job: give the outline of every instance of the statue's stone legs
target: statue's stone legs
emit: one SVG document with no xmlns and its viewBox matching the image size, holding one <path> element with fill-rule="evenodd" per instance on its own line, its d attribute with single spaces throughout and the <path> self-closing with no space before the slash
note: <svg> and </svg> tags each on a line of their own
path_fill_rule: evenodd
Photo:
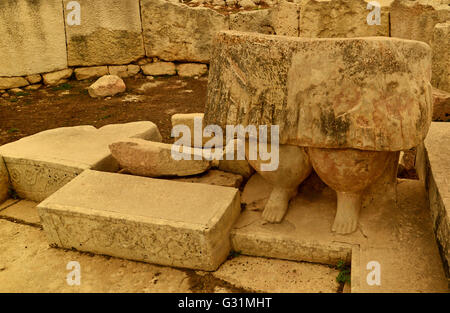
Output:
<svg viewBox="0 0 450 313">
<path fill-rule="evenodd" d="M 287 211 L 289 202 L 297 193 L 298 186 L 310 175 L 312 168 L 308 155 L 303 147 L 284 145 L 279 145 L 279 161 L 278 168 L 273 171 L 261 171 L 261 164 L 268 163 L 271 161 L 261 161 L 258 154 L 257 160 L 249 158 L 249 146 L 247 140 L 246 149 L 246 157 L 250 165 L 267 181 L 274 187 L 264 209 L 262 216 L 266 221 L 273 223 L 277 223 L 281 222 Z"/>
<path fill-rule="evenodd" d="M 363 193 L 366 188 L 378 179 L 385 169 L 389 159 L 390 152 L 365 151 L 353 149 L 333 149 L 309 148 L 308 150 L 314 169 L 322 180 L 329 186 L 337 192 L 337 210 L 334 222 L 331 230 L 341 234 L 353 233 L 357 228 L 359 213 L 361 206 Z"/>
</svg>

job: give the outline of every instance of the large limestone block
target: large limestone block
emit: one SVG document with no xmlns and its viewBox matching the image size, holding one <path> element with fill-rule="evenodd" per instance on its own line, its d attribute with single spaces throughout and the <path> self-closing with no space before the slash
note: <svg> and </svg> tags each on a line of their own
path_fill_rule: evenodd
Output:
<svg viewBox="0 0 450 313">
<path fill-rule="evenodd" d="M 389 14 L 386 8 L 382 7 L 381 14 L 381 25 L 369 25 L 367 21 L 368 16 L 372 10 L 367 10 L 367 2 L 363 0 L 307 0 L 302 3 L 300 11 L 300 37 L 315 37 L 326 38 L 343 37 L 347 38 L 352 37 L 381 36 L 389 36 Z"/>
<path fill-rule="evenodd" d="M 77 80 L 83 80 L 92 79 L 104 76 L 109 74 L 109 71 L 107 66 L 99 66 L 95 67 L 88 67 L 78 68 L 74 70 L 75 76 Z M 114 75 L 113 73 L 110 74 Z"/>
<path fill-rule="evenodd" d="M 261 9 L 263 10 L 246 11 L 230 14 L 230 29 L 233 30 L 247 32 L 254 32 L 266 34 L 274 34 L 273 26 L 271 20 L 271 10 L 267 9 Z"/>
<path fill-rule="evenodd" d="M 432 48 L 433 52 L 433 66 L 432 83 L 435 88 L 441 89 L 445 91 L 450 92 L 450 15 L 449 20 L 445 23 L 437 24 L 434 29 L 433 36 Z"/>
<path fill-rule="evenodd" d="M 69 66 L 85 66 L 102 65 L 127 64 L 139 59 L 145 55 L 142 34 L 142 27 L 140 15 L 139 1 L 135 0 L 124 1 L 122 0 L 104 0 L 100 1 L 78 0 L 81 7 L 81 18 L 80 25 L 66 25 L 67 44 L 68 52 L 68 62 Z M 67 9 L 67 5 L 71 0 L 64 0 L 65 17 L 73 11 Z"/>
<path fill-rule="evenodd" d="M 5 165 L 3 160 L 0 155 L 0 204 L 4 202 L 8 197 L 9 193 L 9 176 Z"/>
<path fill-rule="evenodd" d="M 173 145 L 158 142 L 154 142 L 140 139 L 130 139 L 115 142 L 109 146 L 113 157 L 115 158 L 122 168 L 131 173 L 136 175 L 150 177 L 173 176 L 186 176 L 200 174 L 209 169 L 211 165 L 210 161 L 203 159 L 202 149 L 196 148 L 190 149 L 189 153 L 182 153 L 182 159 L 177 160 L 173 156 L 172 151 Z"/>
<path fill-rule="evenodd" d="M 395 151 L 404 150 L 417 146 L 426 136 L 432 115 L 431 76 L 431 49 L 425 43 L 385 37 L 358 38 L 313 39 L 276 36 L 229 31 L 220 33 L 215 40 L 210 67 L 208 96 L 204 124 L 217 124 L 224 128 L 228 125 L 280 125 L 280 144 L 286 144 L 327 148 L 350 148 L 380 151 Z"/>
<path fill-rule="evenodd" d="M 100 172 L 87 170 L 63 188 L 40 204 L 38 209 L 49 243 L 57 246 L 164 265 L 212 271 L 217 269 L 230 253 L 230 229 L 240 213 L 239 191 L 233 188 L 201 184 L 185 183 L 125 175 Z"/>
<path fill-rule="evenodd" d="M 10 176 L 12 188 L 23 198 L 35 201 L 42 201 L 86 169 L 94 169 L 108 171 L 115 171 L 119 169 L 117 162 L 111 156 L 108 145 L 116 141 L 132 137 L 142 138 L 150 140 L 161 140 L 161 136 L 155 124 L 148 122 L 135 122 L 126 124 L 108 125 L 98 129 L 92 126 L 65 127 L 46 131 L 30 136 L 0 147 L 0 155 L 4 160 Z"/>
<path fill-rule="evenodd" d="M 438 89 L 433 88 L 433 121 L 438 121 L 449 122 L 450 120 L 450 92 L 446 92 Z"/>
<path fill-rule="evenodd" d="M 183 4 L 172 3 L 162 0 L 141 0 L 141 6 L 145 48 L 147 56 L 152 57 L 156 57 L 168 61 L 186 61 L 208 63 L 210 58 L 210 50 L 213 37 L 216 32 L 229 28 L 228 18 L 211 9 L 202 7 L 197 7 L 193 8 Z"/>
<path fill-rule="evenodd" d="M 0 76 L 22 76 L 39 73 L 48 72 L 59 70 L 67 67 L 67 62 L 66 43 L 64 29 L 64 23 L 61 0 L 36 0 L 32 1 L 28 0 L 0 1 Z"/>
<path fill-rule="evenodd" d="M 271 18 L 272 26 L 276 35 L 291 36 L 298 37 L 300 33 L 300 4 L 296 3 L 286 2 L 288 1 L 281 0 L 271 11 Z"/>
<path fill-rule="evenodd" d="M 447 277 L 450 276 L 450 190 L 449 186 L 450 182 L 449 174 L 450 170 L 450 164 L 448 157 L 450 154 L 450 123 L 433 122 L 430 128 L 430 131 L 423 145 L 420 146 L 417 151 L 416 168 L 420 179 L 424 184 L 427 191 L 433 229 L 438 244 L 441 252 L 442 261 L 447 272 Z"/>
<path fill-rule="evenodd" d="M 396 0 L 390 5 L 391 35 L 392 37 L 396 37 L 422 41 L 431 44 L 433 37 L 433 30 L 436 24 L 450 20 L 450 5 L 434 0 L 421 0 L 417 1 L 403 0 Z"/>
</svg>

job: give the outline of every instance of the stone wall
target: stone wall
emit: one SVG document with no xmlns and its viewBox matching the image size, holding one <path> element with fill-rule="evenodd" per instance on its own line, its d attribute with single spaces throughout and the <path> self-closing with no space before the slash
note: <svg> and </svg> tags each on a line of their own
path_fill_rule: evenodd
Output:
<svg viewBox="0 0 450 313">
<path fill-rule="evenodd" d="M 375 8 L 368 6 L 369 0 L 154 0 L 108 0 L 98 1 L 78 0 L 80 7 L 80 25 L 69 22 L 75 11 L 74 7 L 68 6 L 71 0 L 6 0 L 0 2 L 0 90 L 22 87 L 39 83 L 41 79 L 36 74 L 44 74 L 75 67 L 104 67 L 100 69 L 81 71 L 98 72 L 119 72 L 128 77 L 141 71 L 147 76 L 147 71 L 136 67 L 159 61 L 209 64 L 211 42 L 217 31 L 228 29 L 269 34 L 302 37 L 342 37 L 389 36 L 424 41 L 433 47 L 433 83 L 437 88 L 450 92 L 450 81 L 448 67 L 448 23 L 450 16 L 449 0 L 378 0 L 381 6 L 380 25 L 368 25 L 367 18 Z"/>
</svg>

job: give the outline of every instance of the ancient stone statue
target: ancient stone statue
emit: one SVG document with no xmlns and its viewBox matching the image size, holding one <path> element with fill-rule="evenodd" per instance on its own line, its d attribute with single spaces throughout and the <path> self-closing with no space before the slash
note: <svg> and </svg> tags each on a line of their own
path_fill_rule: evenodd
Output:
<svg viewBox="0 0 450 313">
<path fill-rule="evenodd" d="M 230 125 L 279 125 L 280 160 L 278 170 L 263 173 L 260 169 L 261 160 L 248 161 L 274 188 L 262 215 L 268 222 L 280 222 L 287 211 L 289 201 L 296 193 L 297 188 L 308 176 L 313 168 L 322 180 L 337 193 L 337 211 L 332 230 L 344 234 L 356 231 L 363 193 L 382 175 L 390 175 L 395 182 L 395 170 L 398 163 L 398 151 L 409 149 L 420 144 L 427 134 L 432 114 L 431 87 L 431 52 L 429 46 L 421 42 L 384 37 L 318 39 L 275 36 L 228 31 L 219 33 L 215 39 L 211 60 L 205 124 Z M 395 193 L 395 183 L 388 187 Z"/>
</svg>

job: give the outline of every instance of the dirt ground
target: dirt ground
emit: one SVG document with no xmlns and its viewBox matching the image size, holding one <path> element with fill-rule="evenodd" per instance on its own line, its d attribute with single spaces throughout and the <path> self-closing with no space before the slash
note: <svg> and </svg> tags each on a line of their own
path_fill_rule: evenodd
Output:
<svg viewBox="0 0 450 313">
<path fill-rule="evenodd" d="M 178 113 L 195 113 L 204 111 L 207 87 L 207 76 L 196 79 L 181 79 L 176 76 L 172 77 L 159 77 L 152 81 L 142 77 L 125 79 L 127 91 L 111 98 L 95 99 L 89 96 L 86 89 L 94 81 L 74 81 L 55 87 L 42 88 L 36 91 L 26 91 L 16 94 L 10 93 L 8 97 L 0 97 L 0 145 L 2 145 L 45 130 L 61 127 L 84 125 L 91 125 L 98 127 L 110 124 L 149 120 L 157 124 L 165 142 L 171 142 L 170 132 L 171 128 L 171 115 Z M 151 83 L 154 85 L 144 91 L 138 90 L 144 83 Z"/>
</svg>

